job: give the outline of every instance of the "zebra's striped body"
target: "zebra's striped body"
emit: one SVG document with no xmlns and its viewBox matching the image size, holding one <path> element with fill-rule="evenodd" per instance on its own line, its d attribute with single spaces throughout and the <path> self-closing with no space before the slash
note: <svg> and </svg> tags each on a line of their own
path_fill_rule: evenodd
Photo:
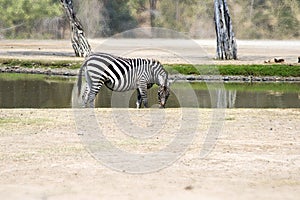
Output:
<svg viewBox="0 0 300 200">
<path fill-rule="evenodd" d="M 137 89 L 138 94 L 137 107 L 140 108 L 143 101 L 145 107 L 148 107 L 147 94 L 147 89 L 151 88 L 153 84 L 159 85 L 159 89 L 158 96 L 161 107 L 163 108 L 169 95 L 168 80 L 168 75 L 167 73 L 159 62 L 154 60 L 144 59 L 139 58 L 133 59 L 117 57 L 109 54 L 101 53 L 96 54 L 91 54 L 83 64 L 79 72 L 78 87 L 78 94 L 80 94 L 81 88 L 81 79 L 82 73 L 84 70 L 87 85 L 82 96 L 85 106 L 86 107 L 94 107 L 94 100 L 96 96 L 103 84 L 107 86 L 110 89 L 114 91 L 122 92 L 130 90 Z"/>
</svg>

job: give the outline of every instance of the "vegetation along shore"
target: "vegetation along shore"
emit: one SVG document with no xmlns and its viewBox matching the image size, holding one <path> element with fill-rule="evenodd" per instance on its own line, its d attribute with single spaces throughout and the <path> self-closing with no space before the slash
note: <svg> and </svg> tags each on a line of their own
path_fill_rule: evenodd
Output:
<svg viewBox="0 0 300 200">
<path fill-rule="evenodd" d="M 265 64 L 259 65 L 255 64 L 241 65 L 201 65 L 179 64 L 165 64 L 164 66 L 169 73 L 171 79 L 194 81 L 216 80 L 233 81 L 300 81 L 300 64 Z M 3 73 L 16 73 L 39 74 L 67 76 L 76 76 L 81 65 L 82 61 L 57 61 L 53 60 L 49 61 L 45 60 L 32 60 L 10 59 L 0 59 L 0 71 Z"/>
</svg>

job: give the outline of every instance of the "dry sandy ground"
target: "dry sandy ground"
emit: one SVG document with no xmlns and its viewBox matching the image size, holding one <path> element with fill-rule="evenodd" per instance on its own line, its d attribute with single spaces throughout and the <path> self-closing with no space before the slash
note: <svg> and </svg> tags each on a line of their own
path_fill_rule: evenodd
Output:
<svg viewBox="0 0 300 200">
<path fill-rule="evenodd" d="M 234 61 L 216 61 L 214 60 L 216 49 L 216 40 L 183 40 L 161 39 L 89 39 L 93 52 L 103 52 L 130 57 L 141 57 L 157 59 L 164 63 L 182 63 L 205 64 L 226 64 L 230 63 L 235 64 L 263 64 L 265 60 L 271 59 L 275 57 L 283 57 L 287 63 L 297 63 L 300 55 L 300 41 L 253 40 L 252 41 L 242 40 L 237 40 L 238 48 L 238 60 Z M 84 59 L 74 57 L 74 53 L 69 40 L 0 40 L 0 58 L 42 59 L 76 60 L 82 60 Z"/>
<path fill-rule="evenodd" d="M 216 145 L 206 157 L 200 159 L 199 155 L 209 128 L 215 121 L 211 116 L 213 109 L 191 109 L 187 111 L 199 117 L 197 121 L 198 127 L 190 119 L 181 116 L 183 109 L 166 109 L 162 111 L 154 109 L 130 110 L 130 119 L 140 118 L 140 122 L 136 125 L 144 128 L 146 135 L 154 128 L 150 118 L 160 113 L 164 115 L 164 129 L 152 137 L 138 141 L 126 136 L 114 125 L 119 121 L 118 113 L 125 110 L 100 109 L 96 111 L 97 117 L 103 119 L 101 125 L 104 133 L 112 143 L 122 149 L 139 154 L 146 153 L 161 149 L 160 145 L 165 145 L 172 140 L 172 134 L 177 134 L 181 124 L 191 124 L 182 129 L 178 134 L 184 134 L 196 130 L 196 136 L 184 155 L 169 166 L 151 173 L 133 174 L 113 170 L 109 167 L 105 167 L 90 154 L 82 141 L 82 135 L 77 135 L 75 117 L 73 109 L 1 109 L 0 114 L 0 199 L 198 199 L 299 199 L 300 193 L 300 109 L 227 109 L 221 134 L 217 138 Z"/>
</svg>

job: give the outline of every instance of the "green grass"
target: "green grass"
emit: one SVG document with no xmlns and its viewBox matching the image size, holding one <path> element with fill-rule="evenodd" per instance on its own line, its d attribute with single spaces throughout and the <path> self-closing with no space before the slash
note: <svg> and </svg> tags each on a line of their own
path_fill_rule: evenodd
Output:
<svg viewBox="0 0 300 200">
<path fill-rule="evenodd" d="M 31 60 L 13 59 L 2 59 L 4 58 L 0 59 L 0 65 L 5 66 L 18 66 L 26 68 L 39 68 L 37 67 L 44 68 L 50 68 L 52 69 L 59 68 L 76 69 L 80 67 L 82 63 L 82 61 L 56 61 L 38 60 Z"/>
<path fill-rule="evenodd" d="M 32 119 L 17 117 L 5 117 L 7 118 L 0 117 L 0 127 L 1 125 L 12 124 L 17 124 L 28 125 L 39 124 L 43 124 L 47 122 L 48 122 L 52 121 L 46 118 L 36 118 Z"/>
<path fill-rule="evenodd" d="M 70 77 L 56 76 L 40 74 L 31 74 L 13 73 L 0 73 L 0 80 L 9 81 L 26 80 L 33 80 L 48 81 L 52 82 L 65 81 L 75 81 L 76 79 L 76 77 Z"/>
<path fill-rule="evenodd" d="M 165 64 L 164 66 L 167 71 L 171 74 L 196 75 L 222 75 L 227 76 L 233 75 L 240 76 L 268 76 L 291 77 L 300 77 L 300 65 L 273 64 L 251 65 L 201 65 L 179 64 Z M 53 69 L 55 68 L 78 69 L 81 65 L 83 61 L 58 61 L 36 60 L 7 59 L 0 59 L 0 66 L 18 66 L 26 68 L 49 68 Z"/>
<path fill-rule="evenodd" d="M 178 74 L 189 75 L 235 75 L 240 76 L 238 75 L 245 76 L 270 76 L 291 77 L 300 77 L 300 65 L 292 65 L 278 64 L 266 65 L 268 64 L 260 65 L 222 65 L 216 66 L 210 65 L 184 65 L 164 65 L 167 71 L 173 74 L 180 73 Z"/>
<path fill-rule="evenodd" d="M 9 123 L 18 123 L 19 121 L 17 119 L 13 118 L 4 118 L 0 117 L 0 125 L 1 125 Z"/>
</svg>

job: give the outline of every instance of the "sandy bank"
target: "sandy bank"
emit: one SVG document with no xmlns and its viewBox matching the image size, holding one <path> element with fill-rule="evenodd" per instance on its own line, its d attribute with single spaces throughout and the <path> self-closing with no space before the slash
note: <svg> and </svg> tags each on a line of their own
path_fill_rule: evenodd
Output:
<svg viewBox="0 0 300 200">
<path fill-rule="evenodd" d="M 200 158 L 199 153 L 202 148 L 209 128 L 215 120 L 211 117 L 214 110 L 208 109 L 188 110 L 199 117 L 197 122 L 198 126 L 194 140 L 182 157 L 169 166 L 156 172 L 137 175 L 133 175 L 116 171 L 104 166 L 89 154 L 75 128 L 76 124 L 74 112 L 70 109 L 0 109 L 0 199 L 7 199 L 174 199 L 298 199 L 300 194 L 300 136 L 299 131 L 300 109 L 227 109 L 224 116 L 222 132 L 218 137 L 214 149 L 204 158 Z M 162 148 L 156 145 L 166 144 L 171 140 L 174 133 L 184 134 L 188 131 L 195 131 L 194 127 L 188 126 L 180 131 L 178 124 L 194 124 L 181 115 L 182 109 L 165 109 L 164 114 L 165 128 L 152 138 L 137 142 L 133 141 L 121 131 L 117 125 L 119 120 L 111 117 L 112 112 L 117 113 L 125 110 L 100 109 L 96 111 L 98 119 L 102 119 L 102 127 L 108 138 L 121 148 L 138 153 L 151 152 Z M 130 119 L 140 118 L 140 123 L 136 124 L 150 131 L 153 127 L 150 119 L 159 118 L 157 110 L 139 110 L 129 109 Z"/>
</svg>

